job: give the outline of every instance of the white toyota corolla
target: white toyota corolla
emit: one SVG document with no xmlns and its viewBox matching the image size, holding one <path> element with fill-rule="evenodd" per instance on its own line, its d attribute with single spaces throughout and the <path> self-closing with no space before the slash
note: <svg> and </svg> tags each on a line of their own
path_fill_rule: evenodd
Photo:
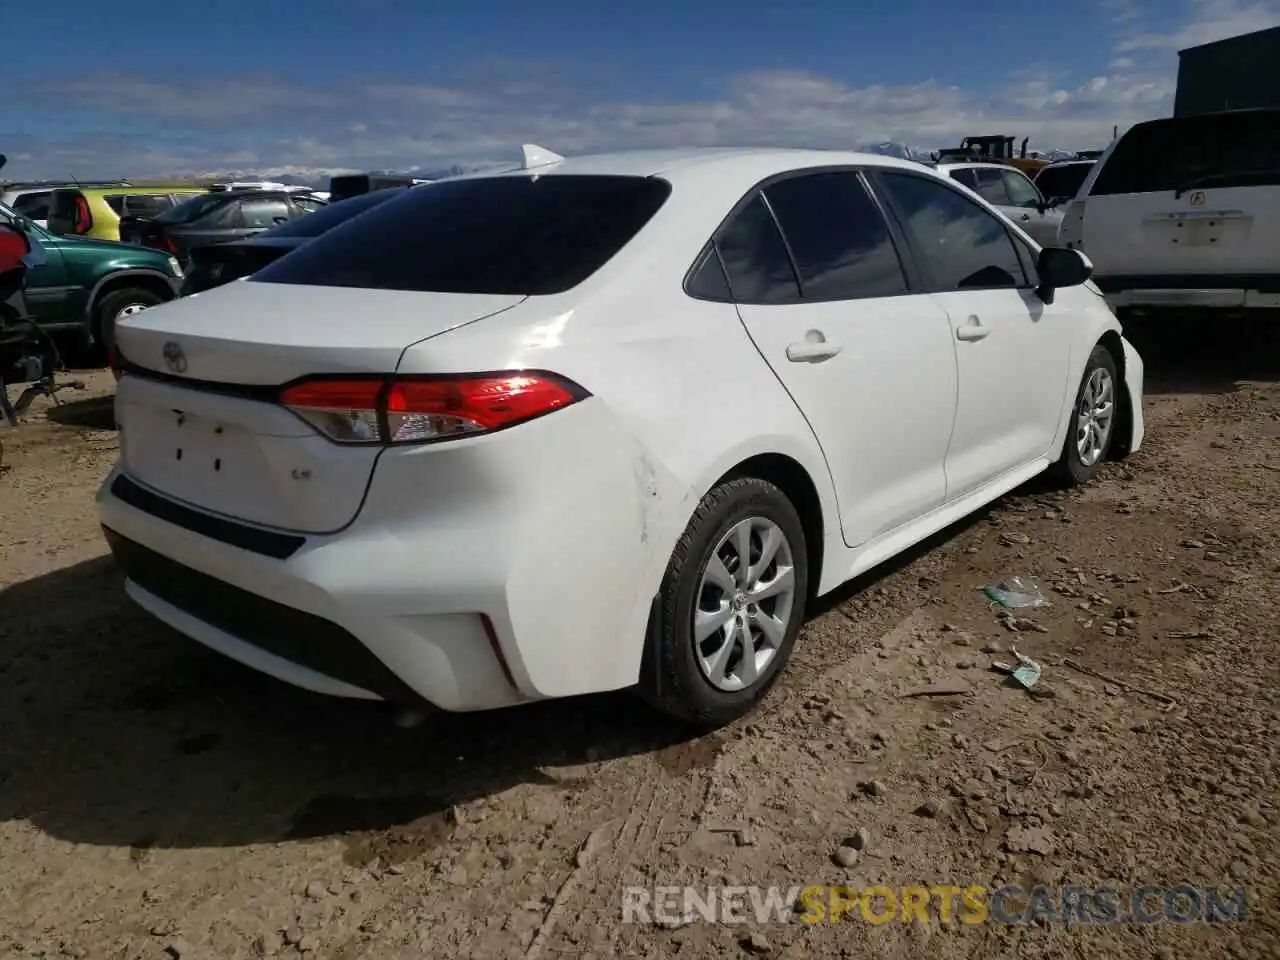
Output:
<svg viewBox="0 0 1280 960">
<path fill-rule="evenodd" d="M 569 158 L 530 148 L 523 169 L 435 183 L 363 213 L 249 278 L 129 317 L 116 331 L 121 460 L 98 495 L 101 520 L 135 602 L 181 632 L 256 669 L 323 694 L 432 704 L 458 712 L 632 686 L 679 718 L 716 725 L 743 714 L 765 695 L 785 665 L 809 602 L 1049 468 L 1073 484 L 1142 443 L 1142 365 L 1074 250 L 1041 248 L 967 189 L 911 162 L 845 152 L 707 150 Z"/>
</svg>

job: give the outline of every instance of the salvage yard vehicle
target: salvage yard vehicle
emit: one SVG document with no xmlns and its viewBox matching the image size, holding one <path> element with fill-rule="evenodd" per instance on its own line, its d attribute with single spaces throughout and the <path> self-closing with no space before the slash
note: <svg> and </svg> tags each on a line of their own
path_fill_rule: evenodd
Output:
<svg viewBox="0 0 1280 960">
<path fill-rule="evenodd" d="M 185 262 L 193 247 L 243 239 L 263 233 L 275 226 L 310 214 L 324 208 L 326 202 L 311 195 L 297 192 L 250 189 L 208 192 L 192 198 L 153 217 L 128 217 L 121 222 L 121 241 L 162 250 Z"/>
<path fill-rule="evenodd" d="M 523 169 L 444 180 L 355 217 L 244 280 L 131 317 L 119 326 L 116 357 L 121 458 L 98 493 L 99 516 L 132 598 L 155 617 L 229 657 L 314 692 L 467 711 L 627 687 L 683 721 L 719 725 L 750 711 L 772 687 L 791 654 L 808 603 L 1049 469 L 1065 484 L 1080 483 L 1143 442 L 1142 362 L 1089 278 L 1090 262 L 1076 251 L 1037 248 L 970 191 L 914 162 L 857 153 L 772 150 L 680 150 L 569 158 L 528 146 Z"/>
<path fill-rule="evenodd" d="M 1064 206 L 1074 199 L 1095 164 L 1095 160 L 1085 159 L 1074 159 L 1051 163 L 1036 174 L 1033 183 L 1047 201 Z"/>
<path fill-rule="evenodd" d="M 92 344 L 105 358 L 118 320 L 176 297 L 183 272 L 175 259 L 165 253 L 87 238 L 55 235 L 0 203 L 0 224 L 12 227 L 35 239 L 45 255 L 42 263 L 28 271 L 24 296 L 30 317 L 44 332 L 68 344 Z"/>
<path fill-rule="evenodd" d="M 999 164 L 979 163 L 941 163 L 936 165 L 937 171 L 970 188 L 1011 220 L 1042 246 L 1054 246 L 1063 215 L 1056 202 L 1047 200 L 1025 174 L 1015 168 Z"/>
<path fill-rule="evenodd" d="M 136 216 L 154 216 L 167 210 L 191 196 L 206 193 L 206 187 L 190 185 L 154 183 L 102 187 L 81 185 L 60 188 L 52 192 L 49 206 L 48 229 L 56 235 L 71 235 L 111 241 L 121 241 L 120 226 L 122 218 Z"/>
<path fill-rule="evenodd" d="M 1280 306 L 1280 107 L 1158 119 L 1134 125 L 1105 152 L 1064 214 L 1061 238 L 1065 244 L 1084 250 L 1096 266 L 1096 282 L 1117 309 L 1182 308 L 1237 310 Z"/>
<path fill-rule="evenodd" d="M 1033 175 L 1049 163 L 1047 159 L 1028 155 L 1027 147 L 1029 138 L 1021 140 L 1020 150 L 1015 154 L 1013 137 L 1002 135 L 964 137 L 959 148 L 947 148 L 937 152 L 935 159 L 940 163 L 981 162 L 1002 164 L 1012 166 L 1029 175 Z"/>
<path fill-rule="evenodd" d="M 341 223 L 403 193 L 406 188 L 385 188 L 331 204 L 316 213 L 286 222 L 255 236 L 240 240 L 195 247 L 191 248 L 182 288 L 184 296 L 210 289 L 252 273 Z"/>
</svg>

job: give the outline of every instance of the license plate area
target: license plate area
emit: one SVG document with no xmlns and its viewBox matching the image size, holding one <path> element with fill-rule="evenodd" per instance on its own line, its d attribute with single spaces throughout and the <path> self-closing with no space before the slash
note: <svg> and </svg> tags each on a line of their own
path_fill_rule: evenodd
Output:
<svg viewBox="0 0 1280 960">
<path fill-rule="evenodd" d="M 196 505 L 234 515 L 245 505 L 239 501 L 255 494 L 264 498 L 272 488 L 268 465 L 253 433 L 244 426 L 178 408 L 160 408 L 134 403 L 126 404 L 121 420 L 121 448 L 127 472 L 155 489 Z"/>
<path fill-rule="evenodd" d="M 1247 238 L 1253 219 L 1238 211 L 1218 211 L 1209 213 L 1186 214 L 1174 213 L 1160 215 L 1147 221 L 1147 232 L 1158 241 L 1162 241 L 1176 248 L 1202 249 L 1237 245 Z"/>
</svg>

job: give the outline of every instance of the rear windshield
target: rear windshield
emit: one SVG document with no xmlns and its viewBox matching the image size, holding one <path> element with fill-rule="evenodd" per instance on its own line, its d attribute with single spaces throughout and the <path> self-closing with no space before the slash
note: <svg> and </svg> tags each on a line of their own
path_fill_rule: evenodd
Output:
<svg viewBox="0 0 1280 960">
<path fill-rule="evenodd" d="M 218 207 L 230 201 L 229 194 L 220 192 L 199 194 L 181 202 L 156 216 L 155 221 L 160 223 L 177 224 L 192 223 L 204 217 Z"/>
<path fill-rule="evenodd" d="M 1089 196 L 1179 191 L 1242 186 L 1268 186 L 1280 184 L 1280 109 L 1241 111 L 1161 119 L 1138 124 L 1125 133 L 1103 166 Z"/>
<path fill-rule="evenodd" d="M 1074 198 L 1093 167 L 1092 163 L 1072 163 L 1059 166 L 1052 166 L 1042 169 L 1036 177 L 1034 183 L 1045 199 L 1064 198 Z"/>
<path fill-rule="evenodd" d="M 376 191 L 324 206 L 317 211 L 289 221 L 266 232 L 265 236 L 276 237 L 314 238 L 343 222 L 404 192 L 403 188 Z"/>
<path fill-rule="evenodd" d="M 448 293 L 546 295 L 568 291 L 599 269 L 637 234 L 670 196 L 670 185 L 661 179 L 625 176 L 546 175 L 492 177 L 447 181 L 411 190 L 397 202 L 385 204 L 336 228 L 254 275 L 251 281 Z"/>
</svg>

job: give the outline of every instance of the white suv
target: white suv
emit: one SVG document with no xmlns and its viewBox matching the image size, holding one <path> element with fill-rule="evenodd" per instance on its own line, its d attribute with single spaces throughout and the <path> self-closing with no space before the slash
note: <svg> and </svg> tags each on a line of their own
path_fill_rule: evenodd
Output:
<svg viewBox="0 0 1280 960">
<path fill-rule="evenodd" d="M 1270 108 L 1153 120 L 1133 126 L 1106 151 L 1065 213 L 1060 238 L 1065 245 L 1083 249 L 1095 266 L 1095 281 L 1115 307 L 1280 308 L 1280 109 Z"/>
</svg>

